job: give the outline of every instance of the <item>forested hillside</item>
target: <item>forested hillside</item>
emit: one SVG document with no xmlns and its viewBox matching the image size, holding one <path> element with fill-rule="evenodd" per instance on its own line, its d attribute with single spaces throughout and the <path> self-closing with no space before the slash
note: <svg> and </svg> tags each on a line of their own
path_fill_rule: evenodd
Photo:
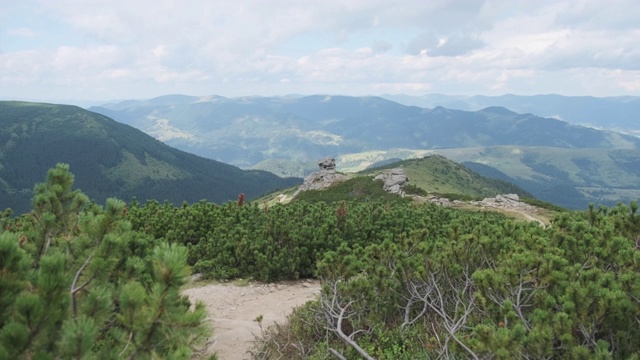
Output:
<svg viewBox="0 0 640 360">
<path fill-rule="evenodd" d="M 640 225 L 637 203 L 626 206 L 591 208 L 587 211 L 560 214 L 546 230 L 536 223 L 518 222 L 494 213 L 459 211 L 428 204 L 418 206 L 406 201 L 359 201 L 335 203 L 297 201 L 286 205 L 265 206 L 233 203 L 220 207 L 205 202 L 179 208 L 153 203 L 131 206 L 129 214 L 136 230 L 189 246 L 191 253 L 190 262 L 196 270 L 215 278 L 248 277 L 265 281 L 313 276 L 324 278 L 325 286 L 321 299 L 297 311 L 286 324 L 268 329 L 256 351 L 265 358 L 285 357 L 291 359 L 321 358 L 335 354 L 348 358 L 407 359 L 440 357 L 451 358 L 632 358 L 639 355 L 640 285 Z"/>
<path fill-rule="evenodd" d="M 264 358 L 277 358 L 280 354 L 289 359 L 321 358 L 326 357 L 380 359 L 455 358 L 535 359 L 550 358 L 599 359 L 634 359 L 640 357 L 640 266 L 640 225 L 637 202 L 630 207 L 590 208 L 587 212 L 561 214 L 547 230 L 532 223 L 520 223 L 488 214 L 458 212 L 436 207 L 391 207 L 393 214 L 385 218 L 390 226 L 399 226 L 389 238 L 381 237 L 365 245 L 344 240 L 337 249 L 325 253 L 317 266 L 318 275 L 326 281 L 321 298 L 296 312 L 285 325 L 275 326 L 266 331 L 257 350 Z M 367 224 L 366 215 L 352 206 L 345 217 L 352 213 L 357 222 Z"/>
<path fill-rule="evenodd" d="M 12 208 L 17 214 L 29 209 L 34 186 L 46 173 L 48 169 L 61 162 L 69 164 L 76 177 L 76 183 L 93 199 L 102 202 L 109 197 L 117 197 L 128 201 L 136 196 L 141 202 L 147 199 L 167 200 L 179 205 L 183 201 L 193 202 L 205 199 L 215 202 L 222 202 L 234 199 L 241 193 L 251 198 L 275 189 L 289 187 L 301 181 L 297 179 L 283 179 L 263 171 L 244 171 L 229 165 L 176 150 L 131 127 L 117 122 L 102 115 L 90 112 L 73 106 L 18 102 L 0 102 L 0 208 Z"/>
<path fill-rule="evenodd" d="M 226 279 L 240 277 L 268 281 L 315 277 L 324 279 L 322 297 L 295 312 L 286 324 L 266 329 L 254 352 L 261 358 L 307 359 L 325 357 L 395 359 L 435 358 L 638 358 L 640 354 L 640 224 L 637 202 L 611 208 L 591 206 L 587 211 L 560 213 L 546 229 L 534 222 L 516 221 L 495 213 L 457 210 L 431 204 L 415 204 L 397 197 L 328 203 L 299 200 L 286 205 L 269 206 L 240 200 L 219 206 L 205 201 L 179 206 L 155 201 L 129 204 L 110 199 L 103 209 L 77 191 L 71 191 L 72 177 L 62 164 L 50 172 L 46 183 L 37 187 L 33 212 L 18 218 L 0 217 L 0 295 L 0 354 L 11 357 L 48 351 L 70 357 L 94 354 L 100 359 L 114 353 L 145 356 L 150 349 L 184 359 L 197 340 L 203 315 L 197 306 L 194 313 L 176 293 L 187 273 L 185 262 L 207 278 Z M 172 314 L 158 310 L 158 304 L 165 304 Z"/>
</svg>

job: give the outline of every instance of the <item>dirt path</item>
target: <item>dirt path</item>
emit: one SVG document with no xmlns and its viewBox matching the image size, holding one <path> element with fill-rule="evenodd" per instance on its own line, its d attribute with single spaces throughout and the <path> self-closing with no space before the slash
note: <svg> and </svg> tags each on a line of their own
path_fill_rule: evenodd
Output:
<svg viewBox="0 0 640 360">
<path fill-rule="evenodd" d="M 546 227 L 546 224 L 540 219 L 534 216 L 533 216 L 527 212 L 522 210 L 514 210 L 519 213 L 523 216 L 529 221 L 534 221 L 539 223 L 543 228 Z"/>
<path fill-rule="evenodd" d="M 188 289 L 182 292 L 194 302 L 199 301 L 205 303 L 208 314 L 214 330 L 213 336 L 209 341 L 206 354 L 217 352 L 219 360 L 237 360 L 250 359 L 250 354 L 246 352 L 251 348 L 255 335 L 259 335 L 260 331 L 258 324 L 254 321 L 259 315 L 263 315 L 263 327 L 268 326 L 275 322 L 283 322 L 294 308 L 316 298 L 320 291 L 320 282 L 304 280 L 300 281 L 275 284 L 264 284 L 254 283 L 244 286 L 229 284 L 209 284 Z"/>
</svg>

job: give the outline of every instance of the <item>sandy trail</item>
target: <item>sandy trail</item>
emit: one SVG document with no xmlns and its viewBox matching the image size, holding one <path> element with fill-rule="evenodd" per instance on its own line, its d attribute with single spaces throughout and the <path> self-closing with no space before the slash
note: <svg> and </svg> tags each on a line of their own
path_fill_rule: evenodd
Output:
<svg viewBox="0 0 640 360">
<path fill-rule="evenodd" d="M 198 301 L 205 303 L 208 315 L 213 327 L 213 335 L 207 346 L 206 354 L 217 352 L 219 360 L 242 360 L 252 358 L 247 351 L 251 349 L 255 336 L 260 334 L 260 329 L 258 324 L 255 320 L 259 315 L 263 315 L 263 328 L 268 326 L 275 322 L 283 322 L 294 308 L 316 298 L 320 292 L 320 281 L 304 280 L 303 281 L 269 284 L 252 283 L 245 286 L 241 286 L 230 284 L 209 284 L 188 289 L 183 291 L 193 302 Z"/>
</svg>

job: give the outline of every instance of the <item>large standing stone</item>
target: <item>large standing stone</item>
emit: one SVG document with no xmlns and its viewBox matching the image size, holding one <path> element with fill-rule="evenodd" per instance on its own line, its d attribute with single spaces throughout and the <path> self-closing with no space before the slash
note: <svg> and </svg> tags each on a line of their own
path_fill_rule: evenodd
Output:
<svg viewBox="0 0 640 360">
<path fill-rule="evenodd" d="M 320 171 L 335 172 L 336 172 L 336 168 L 335 159 L 333 158 L 328 157 L 326 158 L 320 159 L 318 163 L 320 170 Z"/>
<path fill-rule="evenodd" d="M 391 170 L 388 174 L 380 174 L 375 177 L 374 180 L 383 180 L 384 184 L 383 186 L 384 190 L 390 193 L 395 194 L 404 195 L 403 188 L 409 183 L 409 178 L 404 174 L 404 169 L 400 168 L 396 168 Z"/>
<path fill-rule="evenodd" d="M 336 168 L 335 159 L 327 157 L 318 161 L 319 171 L 311 173 L 305 180 L 303 184 L 299 187 L 294 196 L 298 194 L 300 191 L 315 190 L 319 190 L 324 189 L 336 183 L 344 181 L 348 179 L 348 177 L 342 174 L 336 173 Z"/>
</svg>

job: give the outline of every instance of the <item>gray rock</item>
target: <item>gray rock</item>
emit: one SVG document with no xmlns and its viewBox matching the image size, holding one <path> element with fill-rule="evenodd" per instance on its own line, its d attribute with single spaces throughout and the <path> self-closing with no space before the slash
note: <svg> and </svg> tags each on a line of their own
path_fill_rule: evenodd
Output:
<svg viewBox="0 0 640 360">
<path fill-rule="evenodd" d="M 388 174 L 380 174 L 375 177 L 374 176 L 374 180 L 380 180 L 384 181 L 383 189 L 386 191 L 393 194 L 405 195 L 403 189 L 408 183 L 410 179 L 404 174 L 404 169 L 400 168 L 396 168 L 391 170 Z"/>
<path fill-rule="evenodd" d="M 348 177 L 336 172 L 336 168 L 335 159 L 331 158 L 324 158 L 318 161 L 319 171 L 311 173 L 305 180 L 303 184 L 301 185 L 293 196 L 295 197 L 300 191 L 315 190 L 322 190 L 336 183 L 346 181 Z"/>
<path fill-rule="evenodd" d="M 455 199 L 452 203 L 448 198 L 443 198 L 433 195 L 429 195 L 426 199 L 428 202 L 443 206 L 451 206 L 453 202 L 453 204 L 458 204 L 463 203 Z"/>
<path fill-rule="evenodd" d="M 321 171 L 323 170 L 331 172 L 331 171 L 335 173 L 336 169 L 335 159 L 328 157 L 326 158 L 320 159 L 318 164 Z"/>
<path fill-rule="evenodd" d="M 479 202 L 471 202 L 472 204 L 492 207 L 496 208 L 513 209 L 534 209 L 536 208 L 520 201 L 518 194 L 503 194 L 497 196 L 493 198 L 486 198 Z"/>
</svg>

